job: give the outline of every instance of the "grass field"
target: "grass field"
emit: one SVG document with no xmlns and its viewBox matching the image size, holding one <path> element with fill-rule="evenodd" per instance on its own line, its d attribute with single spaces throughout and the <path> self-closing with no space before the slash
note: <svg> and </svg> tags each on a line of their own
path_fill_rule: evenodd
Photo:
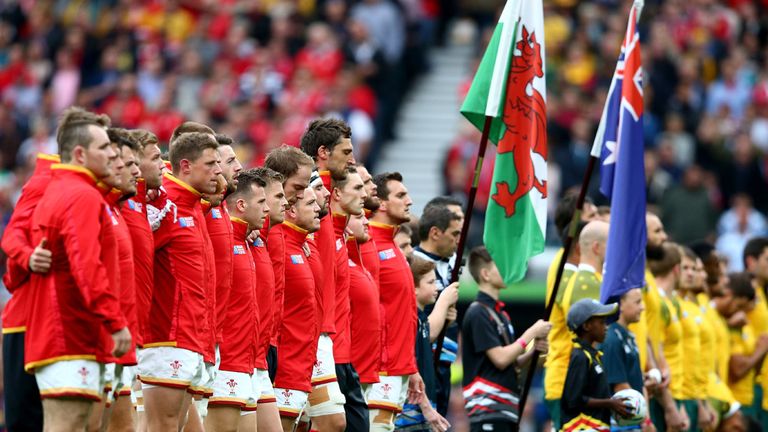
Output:
<svg viewBox="0 0 768 432">
<path fill-rule="evenodd" d="M 501 292 L 500 300 L 507 302 L 519 302 L 542 303 L 545 295 L 545 281 L 525 280 L 511 285 L 506 289 Z M 460 300 L 470 302 L 475 299 L 477 292 L 477 286 L 473 279 L 467 274 L 463 274 L 460 279 Z"/>
</svg>

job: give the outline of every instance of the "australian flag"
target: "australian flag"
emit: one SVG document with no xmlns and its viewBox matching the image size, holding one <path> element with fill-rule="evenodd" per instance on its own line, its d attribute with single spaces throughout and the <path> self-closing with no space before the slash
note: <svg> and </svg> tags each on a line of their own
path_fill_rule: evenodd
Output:
<svg viewBox="0 0 768 432">
<path fill-rule="evenodd" d="M 643 138 L 643 100 L 641 50 L 637 24 L 642 7 L 642 1 L 636 1 L 631 8 L 627 29 L 598 130 L 592 150 L 592 155 L 600 158 L 601 185 L 600 190 L 611 202 L 610 224 L 600 301 L 614 300 L 628 290 L 644 287 L 645 249 L 647 240 L 645 216 L 646 210 L 646 199 Z"/>
</svg>

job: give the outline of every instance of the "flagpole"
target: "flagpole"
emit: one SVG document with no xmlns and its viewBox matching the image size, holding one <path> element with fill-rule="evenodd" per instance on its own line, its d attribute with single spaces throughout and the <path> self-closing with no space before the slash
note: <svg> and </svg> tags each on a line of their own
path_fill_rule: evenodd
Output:
<svg viewBox="0 0 768 432">
<path fill-rule="evenodd" d="M 543 320 L 548 322 L 550 317 L 561 282 L 567 258 L 570 253 L 578 224 L 581 218 L 581 214 L 589 185 L 595 164 L 598 158 L 592 155 L 588 161 L 577 200 L 575 209 L 571 218 L 568 231 L 563 246 L 563 252 L 558 265 L 553 288 L 550 296 L 546 304 Z M 525 382 L 520 395 L 518 415 L 520 420 L 521 419 L 533 379 L 541 353 L 536 350 L 534 350 L 526 376 Z M 516 427 L 519 427 L 519 420 Z"/>
<path fill-rule="evenodd" d="M 489 116 L 485 116 L 485 120 L 483 128 L 474 171 L 472 184 L 469 193 L 464 214 L 465 215 L 461 232 L 457 248 L 455 263 L 451 273 L 451 283 L 457 282 L 459 279 L 465 245 L 468 235 L 475 200 L 488 142 L 493 117 Z M 436 340 L 436 348 L 434 352 L 434 363 L 436 372 L 439 367 L 441 354 L 444 340 L 450 322 L 446 320 Z"/>
</svg>

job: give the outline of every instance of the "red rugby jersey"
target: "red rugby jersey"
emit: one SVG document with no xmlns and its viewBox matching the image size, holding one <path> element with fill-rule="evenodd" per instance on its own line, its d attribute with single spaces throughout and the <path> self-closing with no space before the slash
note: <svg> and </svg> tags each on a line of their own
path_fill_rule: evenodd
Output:
<svg viewBox="0 0 768 432">
<path fill-rule="evenodd" d="M 230 221 L 230 217 L 224 201 L 220 206 L 211 208 L 205 213 L 207 227 L 215 256 L 216 271 L 215 304 L 216 341 L 220 344 L 222 340 L 222 336 L 229 294 L 233 284 L 233 258 L 232 251 L 234 246 L 233 237 L 233 226 Z"/>
<path fill-rule="evenodd" d="M 29 290 L 21 289 L 29 285 L 29 258 L 37 245 L 30 242 L 31 221 L 34 211 L 40 199 L 47 188 L 51 178 L 51 165 L 60 161 L 58 155 L 41 154 L 37 155 L 36 167 L 32 175 L 22 189 L 20 197 L 16 204 L 12 215 L 4 230 L 2 238 L 2 247 L 7 256 L 6 271 L 3 277 L 4 286 L 13 294 L 3 309 L 2 318 L 2 333 L 16 333 L 26 331 L 27 305 L 31 295 Z"/>
<path fill-rule="evenodd" d="M 380 269 L 380 263 L 378 255 L 378 250 L 373 236 L 371 236 L 368 242 L 358 245 L 361 253 L 363 265 L 369 272 L 373 278 L 374 282 L 378 285 Z M 370 220 L 372 217 L 372 212 L 365 210 L 366 217 Z"/>
<path fill-rule="evenodd" d="M 146 184 L 143 179 L 139 179 L 137 186 L 137 195 L 123 202 L 121 214 L 128 228 L 131 239 L 133 254 L 134 285 L 135 291 L 137 321 L 138 329 L 135 337 L 137 345 L 142 346 L 150 308 L 152 300 L 153 285 L 154 239 L 147 217 L 146 198 Z"/>
<path fill-rule="evenodd" d="M 285 249 L 284 228 L 281 223 L 270 228 L 268 234 L 267 247 L 273 267 L 273 273 L 275 282 L 272 327 L 270 333 L 270 345 L 277 347 L 283 313 L 284 294 L 285 284 Z"/>
<path fill-rule="evenodd" d="M 348 215 L 332 214 L 335 237 L 334 251 L 336 272 L 335 307 L 335 322 L 336 332 L 333 336 L 334 346 L 334 358 L 337 364 L 351 363 L 350 306 L 350 286 L 349 257 L 347 248 L 345 231 L 348 219 Z"/>
<path fill-rule="evenodd" d="M 310 392 L 313 367 L 316 357 L 317 343 L 319 335 L 319 324 L 317 320 L 314 280 L 308 258 L 308 247 L 305 243 L 308 232 L 289 222 L 283 222 L 283 229 L 285 236 L 285 277 L 284 310 L 280 334 L 280 343 L 278 347 L 278 368 L 275 380 L 275 387 Z"/>
<path fill-rule="evenodd" d="M 163 218 L 158 229 L 154 232 L 155 248 L 154 277 L 154 289 L 147 331 L 144 341 L 144 348 L 159 346 L 175 346 L 202 354 L 206 362 L 213 363 L 215 354 L 215 329 L 210 326 L 213 311 L 209 308 L 209 293 L 215 292 L 215 271 L 212 248 L 200 201 L 201 194 L 188 184 L 166 172 L 163 183 L 167 198 L 177 206 Z"/>
<path fill-rule="evenodd" d="M 362 257 L 355 238 L 351 238 L 347 241 L 349 274 L 349 295 L 351 306 L 350 320 L 351 336 L 351 361 L 360 378 L 360 383 L 374 383 L 379 382 L 379 373 L 381 369 L 381 319 L 380 314 L 379 291 L 370 274 L 362 264 Z"/>
<path fill-rule="evenodd" d="M 325 291 L 324 288 L 324 273 L 323 262 L 320 257 L 320 253 L 317 244 L 316 233 L 308 234 L 306 243 L 309 248 L 310 253 L 308 260 L 313 274 L 313 278 L 315 285 L 315 294 L 316 310 L 318 321 L 322 324 L 321 320 L 323 316 L 324 300 Z"/>
<path fill-rule="evenodd" d="M 394 237 L 397 227 L 371 221 L 369 227 L 370 234 L 376 243 L 380 265 L 379 284 L 381 302 L 384 307 L 383 329 L 384 333 L 384 345 L 382 349 L 382 369 L 385 374 L 394 376 L 409 375 L 418 372 L 415 360 L 415 340 L 418 323 L 414 281 L 407 261 L 394 241 Z"/>
<path fill-rule="evenodd" d="M 256 366 L 255 357 L 255 348 L 258 342 L 255 338 L 259 332 L 259 313 L 257 303 L 257 279 L 256 266 L 246 238 L 248 231 L 248 222 L 232 216 L 231 221 L 233 233 L 233 248 L 230 252 L 233 266 L 232 279 L 238 283 L 233 284 L 224 312 L 225 316 L 223 330 L 224 337 L 220 347 L 221 362 L 220 369 L 226 371 L 246 373 L 251 374 Z"/>
<path fill-rule="evenodd" d="M 55 163 L 49 186 L 34 211 L 31 227 L 31 244 L 38 244 L 42 238 L 47 238 L 47 247 L 52 253 L 51 270 L 45 274 L 31 273 L 28 325 L 25 341 L 25 367 L 27 371 L 64 359 L 86 359 L 104 362 L 108 360 L 113 346 L 110 335 L 128 326 L 119 301 L 113 290 L 110 275 L 118 273 L 117 260 L 117 247 L 110 214 L 101 193 L 96 187 L 96 177 L 86 168 Z"/>
<path fill-rule="evenodd" d="M 323 274 L 324 279 L 322 289 L 323 294 L 321 332 L 331 334 L 335 333 L 337 330 L 335 326 L 336 322 L 336 270 L 337 272 L 336 259 L 335 235 L 334 224 L 330 213 L 322 218 L 320 230 L 315 235 L 317 241 L 317 245 L 324 269 Z M 331 191 L 331 178 L 330 171 L 320 171 L 319 174 L 324 185 L 328 191 Z M 334 347 L 334 354 L 336 351 L 336 347 Z"/>
<path fill-rule="evenodd" d="M 259 332 L 254 337 L 257 341 L 255 345 L 255 367 L 263 370 L 267 369 L 266 357 L 271 338 L 274 318 L 273 314 L 275 297 L 275 278 L 274 271 L 265 240 L 268 236 L 269 222 L 268 217 L 260 232 L 259 237 L 249 246 L 255 263 L 257 277 L 256 282 L 256 291 L 259 314 Z"/>
<path fill-rule="evenodd" d="M 119 200 L 122 193 L 114 189 L 107 199 L 113 222 L 113 226 L 117 244 L 119 271 L 119 284 L 117 291 L 122 309 L 128 323 L 129 330 L 133 336 L 131 348 L 123 357 L 117 359 L 116 363 L 124 365 L 133 365 L 137 364 L 135 347 L 139 338 L 136 304 L 134 266 L 134 255 L 130 232 L 128 227 L 119 209 Z"/>
</svg>

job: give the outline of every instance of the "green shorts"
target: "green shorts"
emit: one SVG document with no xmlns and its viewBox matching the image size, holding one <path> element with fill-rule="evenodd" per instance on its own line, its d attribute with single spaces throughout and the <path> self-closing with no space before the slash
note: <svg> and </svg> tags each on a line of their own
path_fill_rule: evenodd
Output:
<svg viewBox="0 0 768 432">
<path fill-rule="evenodd" d="M 545 398 L 545 403 L 550 415 L 554 429 L 559 431 L 562 427 L 561 414 L 561 399 L 547 400 Z"/>
<path fill-rule="evenodd" d="M 698 404 L 696 400 L 675 400 L 678 404 L 678 408 L 685 409 L 689 419 L 689 431 L 698 431 Z"/>
</svg>

